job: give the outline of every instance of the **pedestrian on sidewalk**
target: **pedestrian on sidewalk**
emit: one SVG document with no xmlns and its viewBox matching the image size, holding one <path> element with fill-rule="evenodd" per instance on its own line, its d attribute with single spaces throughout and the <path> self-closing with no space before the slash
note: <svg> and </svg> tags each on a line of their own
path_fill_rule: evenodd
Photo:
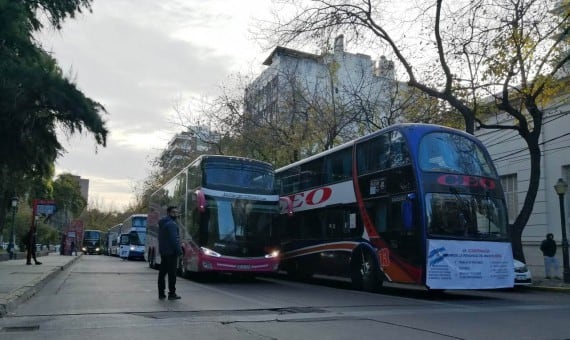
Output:
<svg viewBox="0 0 570 340">
<path fill-rule="evenodd" d="M 37 265 L 41 265 L 42 263 L 36 259 L 36 233 L 31 230 L 25 235 L 24 241 L 27 247 L 27 260 L 26 264 L 31 266 L 31 260 L 33 259 L 35 264 Z"/>
<path fill-rule="evenodd" d="M 75 256 L 77 255 L 76 246 L 75 248 L 75 243 L 76 242 L 72 241 L 70 247 L 71 248 L 70 251 L 70 255 L 72 255 L 73 256 L 75 252 Z"/>
<path fill-rule="evenodd" d="M 550 279 L 552 278 L 551 274 L 554 274 L 554 279 L 560 280 L 560 277 L 558 276 L 559 270 L 559 263 L 557 258 L 555 257 L 557 248 L 556 243 L 554 237 L 552 233 L 548 233 L 545 240 L 542 241 L 540 248 L 544 256 L 545 276 L 546 279 Z"/>
<path fill-rule="evenodd" d="M 163 217 L 159 222 L 159 230 L 158 234 L 159 250 L 161 260 L 158 277 L 158 296 L 161 300 L 166 298 L 165 291 L 166 287 L 165 282 L 165 276 L 168 275 L 168 287 L 169 291 L 168 296 L 168 300 L 176 300 L 182 298 L 176 294 L 176 276 L 177 272 L 178 258 L 182 253 L 180 242 L 178 227 L 176 220 L 178 216 L 178 209 L 174 206 L 169 206 L 167 209 L 167 216 Z"/>
</svg>

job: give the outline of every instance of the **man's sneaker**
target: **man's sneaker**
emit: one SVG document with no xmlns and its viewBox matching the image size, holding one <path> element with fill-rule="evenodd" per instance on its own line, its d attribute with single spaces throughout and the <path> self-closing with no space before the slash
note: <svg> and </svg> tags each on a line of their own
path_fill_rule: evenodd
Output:
<svg viewBox="0 0 570 340">
<path fill-rule="evenodd" d="M 159 300 L 163 300 L 167 297 L 166 296 L 163 292 L 162 295 L 160 292 L 158 296 Z"/>
<path fill-rule="evenodd" d="M 36 261 L 35 264 L 37 265 L 41 265 L 42 263 L 43 262 Z"/>
<path fill-rule="evenodd" d="M 176 300 L 181 299 L 181 296 L 174 294 L 169 294 L 168 296 L 168 300 Z"/>
</svg>

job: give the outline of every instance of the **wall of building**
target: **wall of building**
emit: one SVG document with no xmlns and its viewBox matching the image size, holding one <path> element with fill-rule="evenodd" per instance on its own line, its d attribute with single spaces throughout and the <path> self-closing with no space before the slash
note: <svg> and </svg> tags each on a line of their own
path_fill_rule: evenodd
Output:
<svg viewBox="0 0 570 340">
<path fill-rule="evenodd" d="M 557 241 L 561 242 L 562 230 L 558 196 L 555 192 L 554 186 L 559 178 L 563 178 L 570 183 L 570 129 L 570 106 L 566 102 L 566 98 L 560 98 L 557 102 L 548 107 L 546 111 L 541 137 L 542 164 L 541 169 L 540 184 L 531 218 L 524 230 L 522 238 L 523 244 L 531 249 L 534 255 L 537 246 L 549 232 L 554 234 Z M 518 212 L 522 208 L 528 187 L 530 172 L 530 165 L 526 143 L 522 139 L 515 130 L 480 130 L 475 133 L 487 147 L 501 176 L 516 174 L 517 182 Z M 500 123 L 512 125 L 512 121 L 505 113 L 492 118 L 489 122 Z M 565 200 L 566 226 L 567 234 L 570 220 L 570 194 L 567 194 Z M 540 266 L 542 259 L 540 255 L 539 262 Z"/>
</svg>

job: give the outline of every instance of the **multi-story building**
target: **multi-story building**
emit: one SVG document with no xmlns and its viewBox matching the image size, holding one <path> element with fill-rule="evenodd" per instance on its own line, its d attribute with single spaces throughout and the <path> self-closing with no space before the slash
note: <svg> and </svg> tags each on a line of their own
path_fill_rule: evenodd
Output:
<svg viewBox="0 0 570 340">
<path fill-rule="evenodd" d="M 367 55 L 349 53 L 344 50 L 344 39 L 342 35 L 336 38 L 332 52 L 326 51 L 319 54 L 313 54 L 279 46 L 275 48 L 264 62 L 267 67 L 245 90 L 245 111 L 251 114 L 252 119 L 279 122 L 311 107 L 312 111 L 334 107 L 337 112 L 343 112 L 351 121 L 347 124 L 338 124 L 359 134 L 376 130 L 380 124 L 373 126 L 373 121 L 382 122 L 388 105 L 392 103 L 394 81 L 394 64 L 383 57 L 376 61 Z"/>
<path fill-rule="evenodd" d="M 176 134 L 169 142 L 166 149 L 161 154 L 159 159 L 161 167 L 166 170 L 179 169 L 191 162 L 198 154 L 208 152 L 209 148 L 207 144 L 193 132 L 189 131 L 183 131 L 183 132 Z M 198 129 L 201 135 L 206 133 L 204 129 Z"/>
<path fill-rule="evenodd" d="M 89 179 L 82 178 L 79 176 L 73 176 L 73 177 L 77 182 L 79 185 L 82 197 L 84 198 L 86 202 L 88 202 L 89 186 Z"/>
</svg>

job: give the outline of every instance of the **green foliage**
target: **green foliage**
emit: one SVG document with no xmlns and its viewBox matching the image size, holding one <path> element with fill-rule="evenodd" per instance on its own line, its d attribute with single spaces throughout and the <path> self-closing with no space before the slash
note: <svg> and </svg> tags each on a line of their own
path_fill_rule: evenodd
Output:
<svg viewBox="0 0 570 340">
<path fill-rule="evenodd" d="M 96 209 L 88 209 L 84 210 L 80 217 L 84 224 L 85 228 L 98 230 L 105 231 L 111 227 L 123 221 L 122 215 L 118 212 L 104 211 L 94 208 Z"/>
<path fill-rule="evenodd" d="M 0 207 L 0 222 L 5 220 L 7 203 L 14 194 L 23 197 L 27 194 L 31 198 L 48 198 L 51 194 L 50 181 L 53 176 L 54 162 L 65 150 L 58 140 L 57 130 L 62 129 L 69 135 L 86 130 L 94 136 L 96 144 L 105 146 L 108 131 L 105 122 L 100 114 L 106 111 L 104 107 L 81 92 L 72 81 L 63 76 L 62 72 L 55 59 L 34 40 L 33 33 L 44 27 L 38 18 L 45 17 L 53 28 L 60 29 L 65 19 L 73 17 L 84 10 L 90 10 L 91 0 L 0 0 L 0 160 Z"/>
<path fill-rule="evenodd" d="M 74 216 L 78 216 L 83 211 L 87 204 L 86 200 L 81 194 L 81 189 L 76 176 L 68 173 L 60 174 L 53 184 L 53 191 L 54 199 L 58 208 L 71 212 Z"/>
</svg>

